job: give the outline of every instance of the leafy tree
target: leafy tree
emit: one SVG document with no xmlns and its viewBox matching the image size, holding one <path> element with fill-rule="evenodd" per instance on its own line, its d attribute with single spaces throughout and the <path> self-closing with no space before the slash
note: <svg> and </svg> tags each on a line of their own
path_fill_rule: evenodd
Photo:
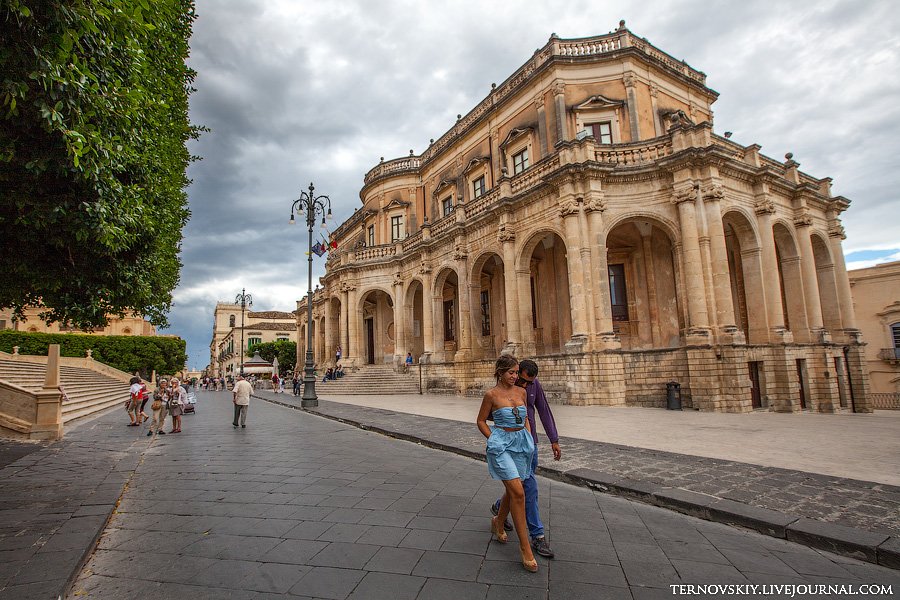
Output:
<svg viewBox="0 0 900 600">
<path fill-rule="evenodd" d="M 248 349 L 248 354 L 252 356 L 254 352 L 259 351 L 261 357 L 271 363 L 277 356 L 279 365 L 279 370 L 281 375 L 292 373 L 295 367 L 296 361 L 296 342 L 285 340 L 279 340 L 274 342 L 269 342 L 251 345 Z"/>
<path fill-rule="evenodd" d="M 88 349 L 92 350 L 92 355 L 95 360 L 129 373 L 140 371 L 147 379 L 154 370 L 159 374 L 173 374 L 182 370 L 187 360 L 186 343 L 181 338 L 165 336 L 99 336 L 76 334 L 51 334 L 6 330 L 0 332 L 0 351 L 11 353 L 14 346 L 19 346 L 19 354 L 38 355 L 47 355 L 49 344 L 60 344 L 60 356 L 85 357 Z"/>
<path fill-rule="evenodd" d="M 190 124 L 187 106 L 194 74 L 185 64 L 195 14 L 193 0 L 0 0 L 0 191 L 0 254 L 5 258 L 0 274 L 0 304 L 20 312 L 24 306 L 43 306 L 43 320 L 67 322 L 81 328 L 104 325 L 111 314 L 137 313 L 164 327 L 181 266 L 178 256 L 183 227 L 189 216 L 186 199 L 186 169 L 192 158 L 185 145 L 203 129 Z"/>
</svg>

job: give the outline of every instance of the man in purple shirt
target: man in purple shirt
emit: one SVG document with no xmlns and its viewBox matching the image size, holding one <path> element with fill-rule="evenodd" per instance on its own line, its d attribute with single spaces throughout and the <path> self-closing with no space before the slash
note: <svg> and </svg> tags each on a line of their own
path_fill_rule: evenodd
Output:
<svg viewBox="0 0 900 600">
<path fill-rule="evenodd" d="M 515 384 L 526 389 L 526 405 L 528 421 L 535 446 L 532 462 L 532 474 L 522 482 L 525 494 L 526 516 L 532 547 L 537 554 L 552 559 L 554 554 L 545 538 L 543 524 L 539 516 L 537 482 L 534 473 L 537 467 L 537 444 L 538 440 L 535 417 L 535 411 L 537 411 L 544 429 L 551 442 L 554 460 L 561 460 L 561 451 L 558 441 L 558 432 L 543 389 L 537 378 L 538 368 L 533 360 L 524 360 L 519 363 L 519 376 Z M 491 507 L 491 512 L 496 516 L 499 511 L 499 498 Z M 504 525 L 506 530 L 513 530 L 508 518 Z"/>
</svg>

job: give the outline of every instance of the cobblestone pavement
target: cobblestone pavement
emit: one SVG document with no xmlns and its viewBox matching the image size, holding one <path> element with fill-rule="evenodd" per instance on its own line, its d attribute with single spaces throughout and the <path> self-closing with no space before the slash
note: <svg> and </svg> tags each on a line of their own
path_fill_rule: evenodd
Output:
<svg viewBox="0 0 900 600">
<path fill-rule="evenodd" d="M 553 462 L 548 441 L 542 434 L 539 458 L 540 468 L 559 473 L 586 468 L 627 478 L 687 490 L 799 517 L 805 517 L 856 529 L 896 536 L 900 534 L 900 487 L 812 473 L 564 437 L 560 441 L 563 448 L 563 460 Z M 393 432 L 408 432 L 428 440 L 438 447 L 463 449 L 472 456 L 483 456 L 485 443 L 474 425 L 474 414 L 471 424 L 386 410 L 320 400 L 316 413 Z M 256 393 L 260 396 L 296 404 L 298 399 L 288 394 Z"/>
<path fill-rule="evenodd" d="M 68 579 L 60 553 L 90 551 L 93 539 L 102 531 L 96 549 L 66 598 L 199 598 L 263 600 L 269 598 L 459 598 L 463 599 L 540 598 L 671 598 L 671 585 L 686 583 L 755 584 L 878 584 L 900 589 L 900 572 L 540 477 L 541 509 L 557 557 L 551 561 L 539 558 L 540 573 L 528 574 L 519 566 L 516 545 L 490 542 L 488 508 L 502 487 L 488 477 L 483 463 L 255 399 L 251 404 L 247 429 L 232 428 L 230 393 L 199 393 L 198 415 L 184 417 L 184 433 L 149 439 L 142 428 L 125 427 L 123 416 L 116 410 L 70 433 L 65 441 L 25 457 L 1 471 L 0 501 L 27 505 L 20 518 L 66 514 L 61 527 L 38 552 L 55 543 L 54 554 L 26 564 L 32 584 L 0 587 L 0 599 L 49 598 L 49 583 Z M 86 506 L 108 507 L 113 496 L 120 501 L 104 529 L 106 515 L 85 515 Z M 16 552 L 8 543 L 21 539 L 4 513 L 3 553 Z M 40 490 L 50 507 L 26 500 L 28 489 Z M 40 543 L 21 540 L 20 548 Z M 74 532 L 90 534 L 77 540 Z"/>
</svg>

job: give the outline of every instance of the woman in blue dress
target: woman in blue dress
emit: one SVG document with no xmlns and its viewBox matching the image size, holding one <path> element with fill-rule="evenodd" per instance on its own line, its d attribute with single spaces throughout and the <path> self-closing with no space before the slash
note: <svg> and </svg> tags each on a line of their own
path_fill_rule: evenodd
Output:
<svg viewBox="0 0 900 600">
<path fill-rule="evenodd" d="M 477 427 L 487 439 L 486 456 L 489 472 L 492 478 L 502 480 L 505 487 L 498 514 L 491 522 L 492 533 L 500 543 L 506 543 L 507 537 L 503 525 L 508 514 L 511 514 L 519 542 L 523 567 L 530 572 L 536 572 L 538 568 L 530 545 L 525 513 L 525 496 L 522 481 L 530 476 L 534 443 L 528 428 L 525 390 L 515 385 L 518 375 L 518 361 L 513 356 L 504 355 L 496 360 L 494 376 L 498 384 L 485 394 L 477 419 Z M 489 417 L 495 422 L 493 426 L 486 424 Z"/>
</svg>

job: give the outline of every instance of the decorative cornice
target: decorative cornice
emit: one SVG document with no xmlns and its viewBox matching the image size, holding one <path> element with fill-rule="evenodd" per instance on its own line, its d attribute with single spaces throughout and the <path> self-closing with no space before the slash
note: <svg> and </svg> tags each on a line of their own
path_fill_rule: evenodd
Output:
<svg viewBox="0 0 900 600">
<path fill-rule="evenodd" d="M 576 111 L 593 110 L 600 108 L 616 108 L 624 106 L 625 102 L 621 100 L 614 100 L 599 94 L 592 96 L 583 102 L 575 106 L 572 110 Z"/>
<path fill-rule="evenodd" d="M 489 162 L 489 157 L 485 156 L 480 156 L 470 160 L 466 167 L 462 170 L 463 174 L 467 174 L 478 166 L 485 163 Z"/>
<path fill-rule="evenodd" d="M 505 139 L 499 144 L 499 148 L 503 149 L 518 139 L 533 132 L 534 128 L 530 126 L 518 128 L 512 129 L 507 135 Z"/>
<path fill-rule="evenodd" d="M 455 188 L 456 184 L 456 180 L 446 179 L 442 179 L 435 188 L 433 192 L 433 197 L 436 198 L 443 193 L 445 189 L 451 186 Z"/>
</svg>

